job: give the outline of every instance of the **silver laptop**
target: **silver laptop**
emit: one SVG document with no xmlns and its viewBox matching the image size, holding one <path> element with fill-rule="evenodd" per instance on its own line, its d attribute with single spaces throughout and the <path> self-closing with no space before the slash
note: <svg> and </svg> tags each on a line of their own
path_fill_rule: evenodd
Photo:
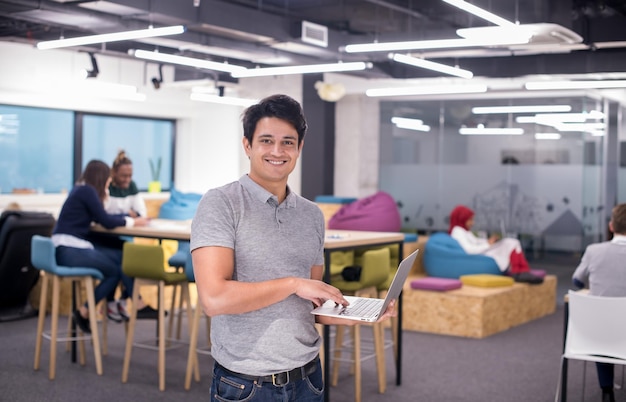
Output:
<svg viewBox="0 0 626 402">
<path fill-rule="evenodd" d="M 336 306 L 334 301 L 328 300 L 322 305 L 312 310 L 311 314 L 355 320 L 369 322 L 375 322 L 385 311 L 391 301 L 398 298 L 403 288 L 404 283 L 407 278 L 417 256 L 419 250 L 416 250 L 401 262 L 394 277 L 385 299 L 349 296 L 345 296 L 346 300 L 350 303 L 348 306 Z"/>
</svg>

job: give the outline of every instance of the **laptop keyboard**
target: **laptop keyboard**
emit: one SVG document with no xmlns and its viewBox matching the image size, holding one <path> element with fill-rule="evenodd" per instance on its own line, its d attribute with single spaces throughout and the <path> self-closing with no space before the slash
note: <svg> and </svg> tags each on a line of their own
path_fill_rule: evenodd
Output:
<svg viewBox="0 0 626 402">
<path fill-rule="evenodd" d="M 379 313 L 382 306 L 381 304 L 383 301 L 379 299 L 372 299 L 365 298 L 361 299 L 358 299 L 352 302 L 346 309 L 342 310 L 340 314 L 354 316 L 369 317 Z"/>
</svg>

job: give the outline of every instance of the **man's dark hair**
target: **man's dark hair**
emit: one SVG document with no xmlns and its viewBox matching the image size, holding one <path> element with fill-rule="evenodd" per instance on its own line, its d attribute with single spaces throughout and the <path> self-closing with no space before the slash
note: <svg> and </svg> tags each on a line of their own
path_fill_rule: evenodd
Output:
<svg viewBox="0 0 626 402">
<path fill-rule="evenodd" d="M 266 117 L 274 117 L 287 122 L 293 126 L 298 134 L 298 148 L 301 144 L 307 131 L 307 126 L 301 105 L 296 100 L 286 95 L 279 94 L 272 95 L 263 99 L 257 104 L 250 106 L 244 111 L 242 119 L 243 123 L 244 137 L 252 144 L 253 137 L 258 121 Z"/>
<path fill-rule="evenodd" d="M 613 225 L 613 232 L 617 234 L 626 234 L 626 204 L 619 204 L 613 208 L 611 220 Z"/>
</svg>

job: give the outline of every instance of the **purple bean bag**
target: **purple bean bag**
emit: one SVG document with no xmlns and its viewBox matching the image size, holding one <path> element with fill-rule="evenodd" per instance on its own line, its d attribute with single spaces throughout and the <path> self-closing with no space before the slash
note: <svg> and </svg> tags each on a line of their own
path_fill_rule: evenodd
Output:
<svg viewBox="0 0 626 402">
<path fill-rule="evenodd" d="M 384 192 L 380 191 L 371 196 L 359 199 L 349 204 L 342 206 L 330 219 L 328 223 L 328 229 L 354 230 L 388 232 L 398 232 L 401 228 L 401 219 L 398 208 L 395 201 L 392 196 Z"/>
</svg>

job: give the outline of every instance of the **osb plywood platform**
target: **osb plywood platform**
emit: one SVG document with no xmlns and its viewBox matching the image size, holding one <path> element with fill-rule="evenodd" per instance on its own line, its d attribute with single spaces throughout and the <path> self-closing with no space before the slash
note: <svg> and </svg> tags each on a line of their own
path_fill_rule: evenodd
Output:
<svg viewBox="0 0 626 402">
<path fill-rule="evenodd" d="M 410 289 L 410 281 L 419 277 L 410 277 L 406 282 L 403 294 L 403 329 L 415 331 L 475 338 L 483 338 L 510 328 L 553 313 L 556 308 L 556 290 L 557 280 L 555 275 L 547 275 L 543 283 L 539 285 L 516 283 L 511 287 L 485 288 L 464 285 L 461 289 L 443 292 Z"/>
</svg>

